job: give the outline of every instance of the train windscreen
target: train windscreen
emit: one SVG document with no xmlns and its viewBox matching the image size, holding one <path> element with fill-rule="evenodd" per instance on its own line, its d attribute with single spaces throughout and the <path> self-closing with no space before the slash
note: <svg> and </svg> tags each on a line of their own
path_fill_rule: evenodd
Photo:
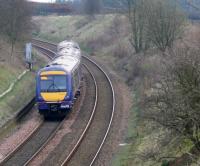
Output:
<svg viewBox="0 0 200 166">
<path fill-rule="evenodd" d="M 43 92 L 66 92 L 67 83 L 67 79 L 66 75 L 50 75 L 48 76 L 41 76 L 40 81 L 40 91 Z"/>
</svg>

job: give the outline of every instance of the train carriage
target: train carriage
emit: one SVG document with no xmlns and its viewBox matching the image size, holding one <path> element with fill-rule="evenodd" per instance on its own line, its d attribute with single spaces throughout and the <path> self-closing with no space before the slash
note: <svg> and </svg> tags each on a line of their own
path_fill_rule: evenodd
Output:
<svg viewBox="0 0 200 166">
<path fill-rule="evenodd" d="M 63 53 L 58 54 L 59 56 L 57 57 L 49 64 L 44 68 L 43 68 L 37 73 L 36 80 L 36 96 L 38 107 L 39 113 L 43 115 L 45 116 L 43 117 L 55 116 L 59 116 L 64 117 L 67 113 L 73 107 L 74 101 L 80 93 L 81 71 L 80 67 L 81 59 L 80 55 L 78 54 L 77 56 L 76 52 L 71 51 L 67 53 L 61 52 Z"/>
<path fill-rule="evenodd" d="M 79 46 L 76 42 L 72 41 L 68 41 L 66 40 L 61 42 L 60 42 L 57 47 L 57 50 L 58 52 L 65 48 L 72 48 L 80 51 L 80 47 Z"/>
</svg>

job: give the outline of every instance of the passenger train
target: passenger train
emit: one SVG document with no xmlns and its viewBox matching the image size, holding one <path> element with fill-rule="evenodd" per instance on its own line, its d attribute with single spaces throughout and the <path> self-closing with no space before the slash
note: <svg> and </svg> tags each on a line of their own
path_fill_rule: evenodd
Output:
<svg viewBox="0 0 200 166">
<path fill-rule="evenodd" d="M 36 76 L 36 99 L 38 107 L 39 113 L 43 115 L 46 118 L 50 116 L 55 116 L 64 117 L 67 113 L 73 107 L 74 101 L 80 94 L 80 85 L 82 76 L 81 73 L 81 69 L 80 65 L 81 61 L 81 52 L 78 44 L 72 41 L 64 41 L 59 43 L 57 47 L 57 55 L 52 62 L 51 62 L 45 67 L 39 70 Z"/>
</svg>

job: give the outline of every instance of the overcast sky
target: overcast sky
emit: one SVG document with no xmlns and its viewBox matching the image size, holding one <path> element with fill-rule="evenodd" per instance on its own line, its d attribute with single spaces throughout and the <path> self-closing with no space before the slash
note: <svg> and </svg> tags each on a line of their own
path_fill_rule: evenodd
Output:
<svg viewBox="0 0 200 166">
<path fill-rule="evenodd" d="M 47 2 L 45 3 L 50 2 L 55 2 L 55 0 L 28 0 L 28 1 L 41 2 Z"/>
</svg>

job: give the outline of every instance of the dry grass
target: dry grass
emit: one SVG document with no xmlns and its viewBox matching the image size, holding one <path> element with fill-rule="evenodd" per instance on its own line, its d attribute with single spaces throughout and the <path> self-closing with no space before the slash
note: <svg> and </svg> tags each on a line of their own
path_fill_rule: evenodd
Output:
<svg viewBox="0 0 200 166">
<path fill-rule="evenodd" d="M 10 52 L 10 45 L 4 41 L 2 40 L 0 40 L 0 80 L 1 78 L 0 87 L 0 93 L 1 93 L 7 89 L 13 80 L 15 80 L 19 74 L 21 74 L 25 68 L 23 62 L 23 57 L 24 53 L 22 53 L 22 51 L 21 46 L 17 45 L 14 53 L 13 57 L 11 57 Z"/>
<path fill-rule="evenodd" d="M 20 110 L 23 107 L 32 99 L 35 94 L 35 91 L 33 87 L 35 87 L 35 73 L 33 72 L 29 72 L 14 86 L 13 90 L 4 97 L 0 99 L 0 126 L 9 118 L 13 116 L 13 114 Z M 11 83 L 25 70 L 26 70 L 25 64 L 23 59 L 24 57 L 23 49 L 24 49 L 22 45 L 16 45 L 15 51 L 13 57 L 10 56 L 10 51 L 9 47 L 11 46 L 4 41 L 0 40 L 0 89 L 0 93 L 1 93 L 8 89 Z M 46 62 L 42 58 L 37 59 L 37 65 L 33 68 L 37 68 Z"/>
</svg>

